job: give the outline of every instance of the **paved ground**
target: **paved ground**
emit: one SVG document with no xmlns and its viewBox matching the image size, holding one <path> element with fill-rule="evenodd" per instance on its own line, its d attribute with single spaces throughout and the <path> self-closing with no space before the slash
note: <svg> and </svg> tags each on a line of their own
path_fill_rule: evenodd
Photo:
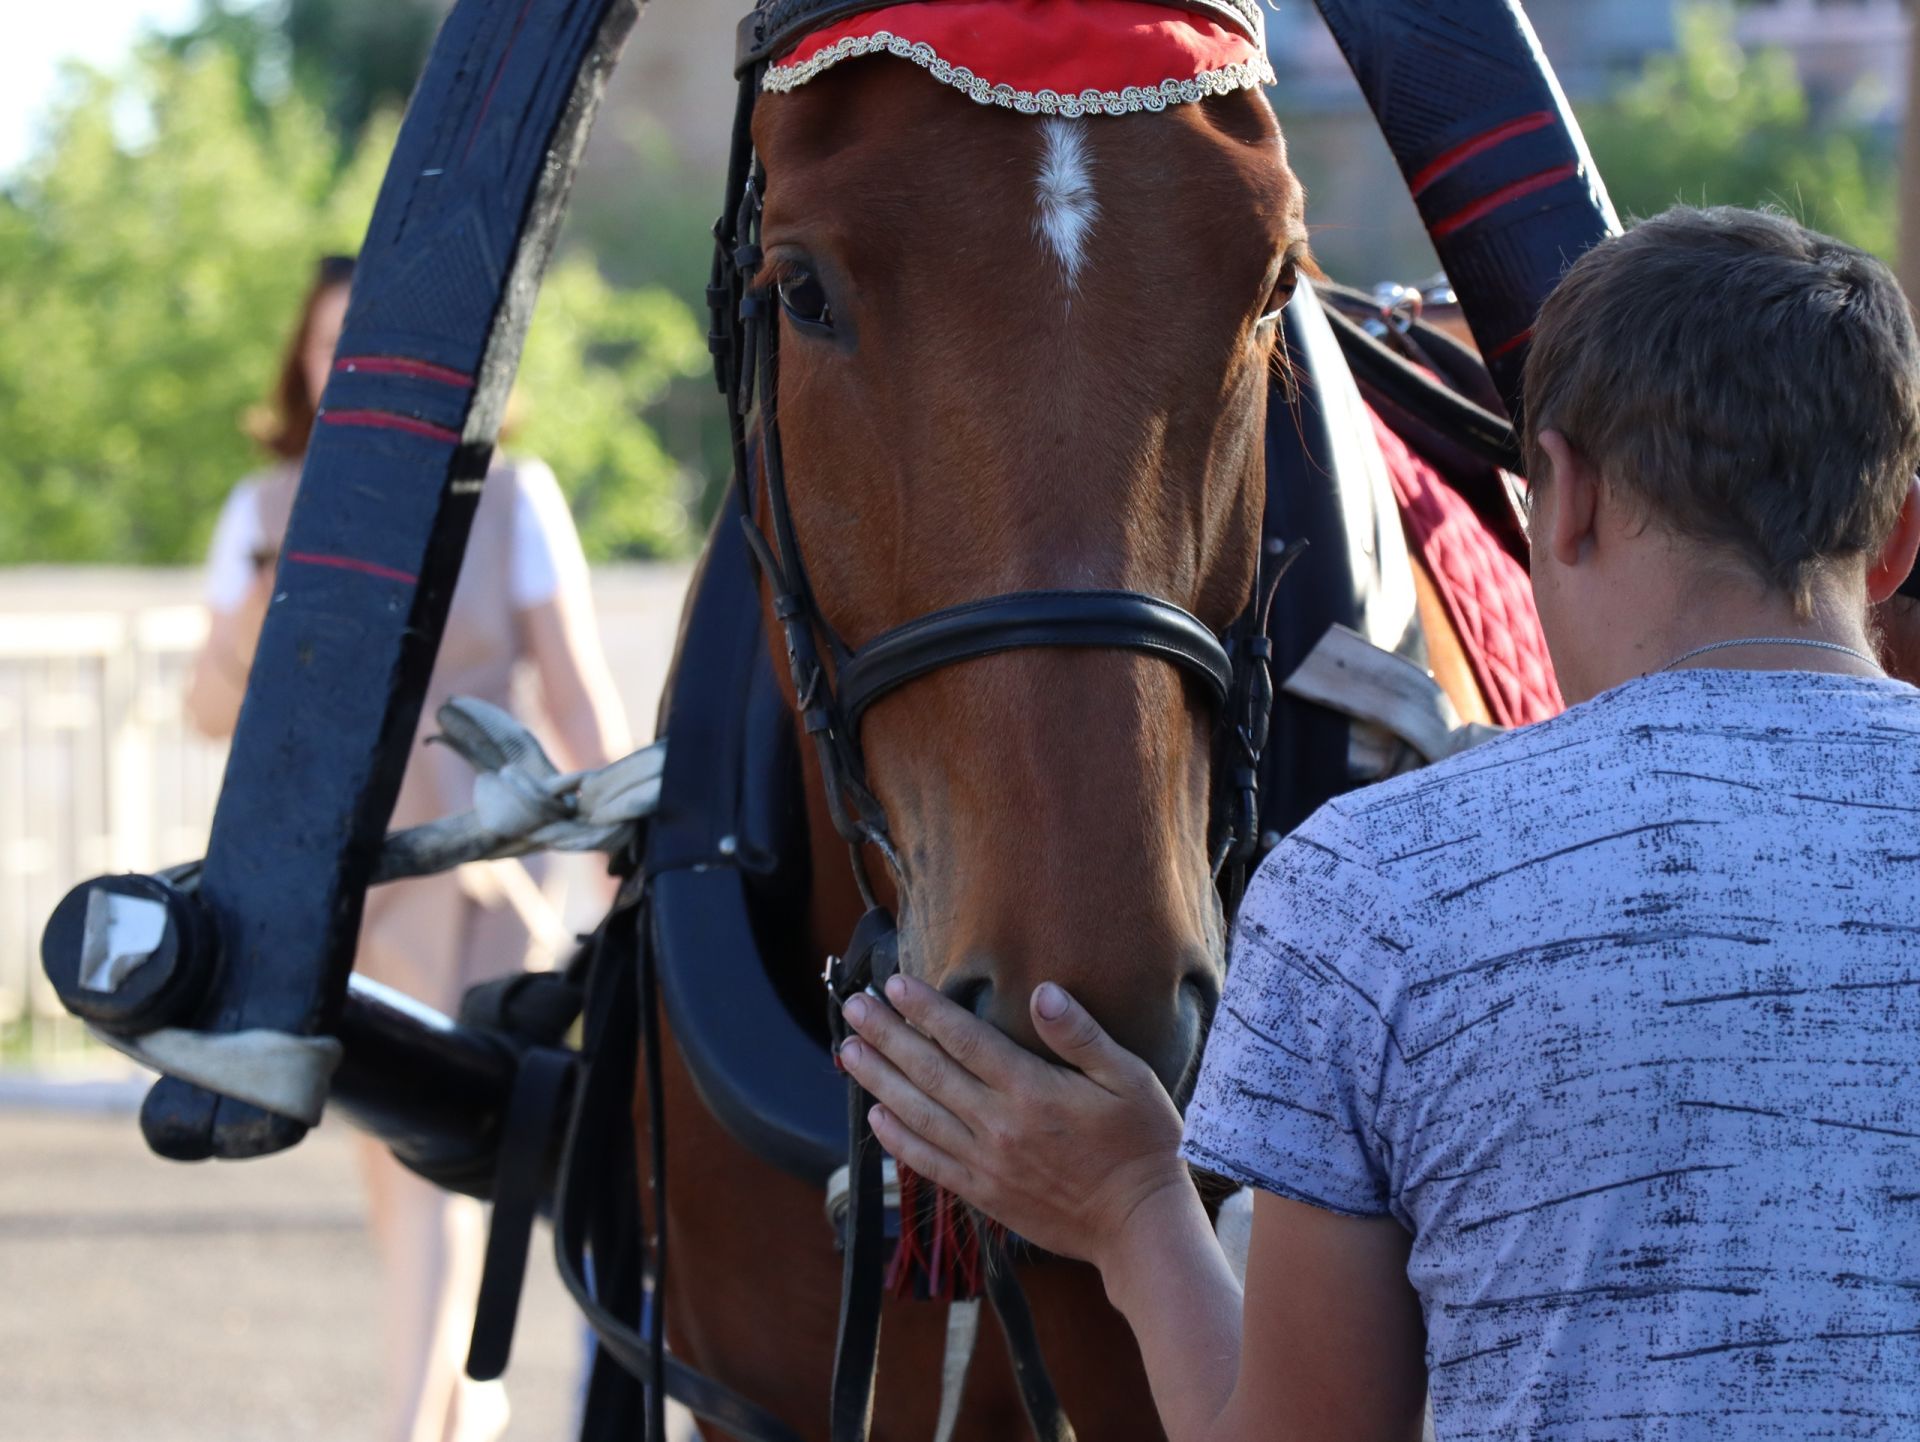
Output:
<svg viewBox="0 0 1920 1442">
<path fill-rule="evenodd" d="M 93 1109 L 40 1107 L 0 1084 L 0 1438 L 16 1442 L 351 1442 L 375 1435 L 381 1381 L 374 1256 L 361 1228 L 349 1133 L 335 1122 L 285 1156 L 241 1164 L 176 1165 L 147 1154 L 131 1114 L 113 1110 L 109 1087 Z M 567 1437 L 581 1343 L 578 1323 L 552 1271 L 542 1237 L 537 1243 L 508 1382 L 514 1410 L 509 1442 L 558 1442 Z"/>
<path fill-rule="evenodd" d="M 117 1079 L 49 1087 L 0 1067 L 0 1442 L 362 1442 L 375 1436 L 382 1375 L 374 1256 L 362 1232 L 350 1132 L 332 1122 L 287 1156 L 237 1165 L 178 1166 L 148 1155 L 129 1109 L 142 1090 Z M 582 1340 L 580 1326 L 552 1271 L 545 1234 L 537 1240 L 508 1384 L 515 1409 L 508 1442 L 559 1442 L 568 1436 Z M 689 570 L 678 566 L 596 567 L 594 586 L 609 658 L 637 737 L 648 738 Z M 0 620 L 83 612 L 144 613 L 196 604 L 201 582 L 196 572 L 0 569 Z M 18 920 L 17 936 L 0 925 L 0 991 L 37 968 L 37 934 L 49 900 Z M 5 922 L 21 856 L 51 852 L 46 838 L 0 834 L 0 922 Z M 40 882 L 49 899 L 104 863 L 97 857 Z M 75 827 L 78 802 L 53 808 L 63 827 Z M 157 804 L 179 808 L 181 798 L 166 791 Z"/>
</svg>

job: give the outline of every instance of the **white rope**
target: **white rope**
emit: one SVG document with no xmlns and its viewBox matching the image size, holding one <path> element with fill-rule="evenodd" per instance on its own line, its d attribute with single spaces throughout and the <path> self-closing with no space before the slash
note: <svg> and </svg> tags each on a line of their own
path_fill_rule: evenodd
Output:
<svg viewBox="0 0 1920 1442">
<path fill-rule="evenodd" d="M 150 1069 L 312 1126 L 319 1123 L 333 1073 L 345 1053 L 341 1042 L 330 1036 L 301 1037 L 262 1028 L 225 1034 L 164 1027 L 132 1039 L 89 1026 L 91 1035 Z"/>
<path fill-rule="evenodd" d="M 934 1442 L 951 1442 L 958 1422 L 967 1377 L 978 1336 L 981 1304 L 978 1298 L 950 1303 L 947 1321 L 940 1408 Z"/>
<path fill-rule="evenodd" d="M 445 743 L 476 768 L 475 805 L 470 812 L 390 834 L 375 872 L 375 882 L 438 873 L 466 865 L 545 850 L 623 850 L 635 838 L 637 824 L 657 808 L 667 743 L 663 740 L 596 771 L 561 775 L 528 729 L 495 705 L 470 698 L 453 698 L 437 712 Z M 97 1038 L 148 1068 L 306 1124 L 317 1125 L 344 1048 L 333 1036 L 301 1036 L 263 1029 L 224 1033 L 164 1027 L 132 1039 L 89 1028 Z M 103 908 L 97 918 L 90 907 L 88 927 L 101 935 L 90 963 L 101 978 L 117 980 L 115 948 L 129 950 L 138 915 L 117 916 Z M 356 976 L 355 987 L 371 985 Z"/>
<path fill-rule="evenodd" d="M 831 1174 L 825 1191 L 825 1209 L 827 1219 L 837 1238 L 841 1234 L 851 1202 L 851 1175 L 849 1166 L 842 1164 Z M 882 1157 L 882 1190 L 883 1210 L 897 1215 L 900 1209 L 901 1192 L 897 1164 L 891 1157 Z"/>
<path fill-rule="evenodd" d="M 1498 735 L 1500 730 L 1477 723 L 1462 723 L 1448 696 L 1423 668 L 1378 646 L 1345 626 L 1333 625 L 1281 686 L 1287 694 L 1334 709 L 1365 725 L 1375 727 L 1414 750 L 1420 763 L 1430 764 Z"/>
<path fill-rule="evenodd" d="M 1215 1219 L 1216 1237 L 1235 1276 L 1244 1287 L 1250 1246 L 1254 1196 L 1251 1188 L 1242 1187 L 1229 1195 L 1219 1206 Z"/>
<path fill-rule="evenodd" d="M 560 774 L 531 732 L 501 708 L 475 698 L 455 697 L 435 713 L 443 729 L 436 741 L 450 747 L 476 769 L 473 810 L 389 835 L 374 874 L 375 883 L 441 872 L 471 862 L 517 856 L 540 850 L 620 852 L 635 838 L 637 824 L 657 809 L 667 744 L 664 739 L 596 771 Z"/>
<path fill-rule="evenodd" d="M 951 1442 L 957 1426 L 967 1378 L 979 1331 L 980 1301 L 976 1299 L 949 1303 L 942 1377 L 940 1408 L 934 1442 Z M 836 1238 L 842 1237 L 851 1200 L 851 1171 L 843 1164 L 831 1174 L 826 1189 L 825 1212 Z M 901 1205 L 898 1166 L 891 1157 L 882 1157 L 882 1197 L 885 1210 L 898 1217 Z"/>
</svg>

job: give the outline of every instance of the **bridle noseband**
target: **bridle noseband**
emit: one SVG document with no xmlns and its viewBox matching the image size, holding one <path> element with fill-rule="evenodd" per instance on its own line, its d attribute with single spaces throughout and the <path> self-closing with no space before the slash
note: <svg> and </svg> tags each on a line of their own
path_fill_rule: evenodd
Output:
<svg viewBox="0 0 1920 1442">
<path fill-rule="evenodd" d="M 960 661 L 1026 647 L 1076 647 L 1132 650 L 1161 658 L 1188 671 L 1207 687 L 1216 710 L 1226 708 L 1234 679 L 1232 659 L 1219 639 L 1191 614 L 1172 604 L 1138 592 L 1114 590 L 1035 590 L 1009 593 L 940 610 L 895 627 L 861 648 L 838 673 L 838 700 L 846 724 L 857 732 L 862 714 L 876 700 L 914 679 Z"/>
</svg>

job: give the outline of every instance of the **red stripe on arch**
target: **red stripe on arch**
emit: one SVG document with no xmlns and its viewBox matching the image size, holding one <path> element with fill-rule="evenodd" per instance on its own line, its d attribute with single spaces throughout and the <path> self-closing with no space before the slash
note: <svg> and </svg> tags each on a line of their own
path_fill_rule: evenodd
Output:
<svg viewBox="0 0 1920 1442">
<path fill-rule="evenodd" d="M 1433 239 L 1440 240 L 1516 201 L 1572 178 L 1578 173 L 1578 162 L 1571 162 L 1509 184 L 1456 212 L 1433 225 L 1429 231 Z"/>
<path fill-rule="evenodd" d="M 487 116 L 508 62 L 519 42 L 523 28 L 533 4 L 533 0 L 525 0 L 517 17 L 469 133 L 463 153 L 463 162 L 471 156 L 474 144 Z"/>
<path fill-rule="evenodd" d="M 1440 178 L 1467 161 L 1521 135 L 1535 132 L 1553 125 L 1558 118 L 1553 111 L 1538 111 L 1506 121 L 1445 151 L 1415 175 L 1409 182 L 1411 192 L 1416 198 Z"/>
<path fill-rule="evenodd" d="M 319 418 L 323 424 L 396 430 L 450 444 L 457 444 L 461 438 L 458 432 L 417 418 L 379 410 L 333 410 L 322 412 Z"/>
<path fill-rule="evenodd" d="M 351 571 L 384 579 L 397 581 L 412 585 L 418 583 L 415 575 L 377 563 L 351 557 L 319 553 L 289 552 L 286 559 L 292 562 Z"/>
<path fill-rule="evenodd" d="M 1534 327 L 1530 326 L 1502 343 L 1491 352 L 1488 359 L 1497 360 L 1511 353 L 1531 340 L 1534 334 Z"/>
<path fill-rule="evenodd" d="M 451 368 L 406 357 L 388 356 L 348 356 L 337 359 L 333 368 L 337 372 L 364 372 L 378 374 L 396 374 L 440 383 L 469 390 L 475 383 L 470 375 Z"/>
</svg>

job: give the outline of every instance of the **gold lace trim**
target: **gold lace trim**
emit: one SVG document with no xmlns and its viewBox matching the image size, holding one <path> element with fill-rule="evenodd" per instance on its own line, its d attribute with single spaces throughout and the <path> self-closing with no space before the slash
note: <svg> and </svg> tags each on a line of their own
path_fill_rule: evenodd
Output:
<svg viewBox="0 0 1920 1442">
<path fill-rule="evenodd" d="M 1116 115 L 1164 110 L 1167 106 L 1275 83 L 1275 76 L 1267 56 L 1206 71 L 1188 80 L 1163 80 L 1157 87 L 1130 86 L 1118 91 L 1090 88 L 1073 94 L 1047 89 L 1028 91 L 992 82 L 941 58 L 931 46 L 882 30 L 869 35 L 846 36 L 802 62 L 770 66 L 763 79 L 763 90 L 782 94 L 808 82 L 836 64 L 855 57 L 884 52 L 920 65 L 940 82 L 961 90 L 975 101 L 1029 114 L 1072 118 L 1100 114 Z"/>
</svg>

